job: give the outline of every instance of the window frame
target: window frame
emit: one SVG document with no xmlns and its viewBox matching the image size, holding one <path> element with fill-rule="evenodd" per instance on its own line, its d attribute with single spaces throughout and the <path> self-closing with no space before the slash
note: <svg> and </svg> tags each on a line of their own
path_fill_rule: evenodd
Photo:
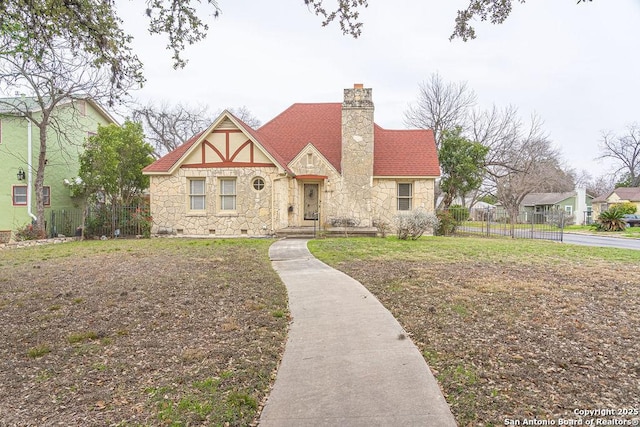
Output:
<svg viewBox="0 0 640 427">
<path fill-rule="evenodd" d="M 396 210 L 405 212 L 406 211 L 411 211 L 413 206 L 413 182 L 397 182 L 396 189 Z M 401 195 L 401 186 L 408 186 L 409 191 L 409 195 Z M 408 201 L 408 207 L 405 208 L 401 206 L 401 201 Z"/>
<path fill-rule="evenodd" d="M 219 205 L 220 211 L 227 212 L 233 212 L 237 210 L 237 177 L 220 177 L 219 180 Z M 233 182 L 233 193 L 226 193 L 225 182 Z M 226 201 L 228 201 L 230 200 L 232 204 L 232 208 L 228 208 Z"/>
<path fill-rule="evenodd" d="M 191 212 L 202 212 L 206 211 L 206 178 L 200 177 L 189 177 L 188 180 L 188 210 Z M 194 192 L 193 184 L 197 182 L 201 182 L 202 184 L 201 193 Z M 201 208 L 198 207 L 194 208 L 194 200 L 202 200 Z"/>
<path fill-rule="evenodd" d="M 28 200 L 28 190 L 27 185 L 13 185 L 12 188 L 12 205 L 15 206 L 27 206 Z M 24 189 L 24 195 L 20 195 L 20 197 L 24 197 L 24 202 L 16 202 L 16 189 L 20 188 L 18 189 Z"/>
<path fill-rule="evenodd" d="M 259 192 L 263 191 L 266 186 L 266 182 L 264 178 L 258 176 L 253 179 L 251 183 L 252 187 L 255 191 Z"/>
<path fill-rule="evenodd" d="M 51 187 L 49 186 L 43 186 L 43 198 L 44 206 L 51 206 Z"/>
</svg>

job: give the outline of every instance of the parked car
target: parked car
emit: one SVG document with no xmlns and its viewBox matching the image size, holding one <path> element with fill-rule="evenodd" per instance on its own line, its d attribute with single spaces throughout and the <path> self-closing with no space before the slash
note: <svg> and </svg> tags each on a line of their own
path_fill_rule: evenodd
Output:
<svg viewBox="0 0 640 427">
<path fill-rule="evenodd" d="M 626 214 L 623 216 L 623 220 L 629 227 L 633 227 L 637 225 L 640 225 L 640 215 L 634 214 Z"/>
</svg>

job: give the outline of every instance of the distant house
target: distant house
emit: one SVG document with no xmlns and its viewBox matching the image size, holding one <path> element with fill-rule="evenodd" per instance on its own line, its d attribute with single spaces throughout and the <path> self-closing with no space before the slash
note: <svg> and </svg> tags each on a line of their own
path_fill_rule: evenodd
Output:
<svg viewBox="0 0 640 427">
<path fill-rule="evenodd" d="M 640 213 L 640 187 L 619 187 L 604 195 L 598 197 L 593 200 L 593 207 L 594 217 L 596 218 L 603 212 L 609 209 L 611 205 L 623 203 L 634 203 L 637 207 L 637 212 Z"/>
<path fill-rule="evenodd" d="M 374 108 L 371 89 L 356 83 L 353 88 L 345 89 L 343 103 L 314 103 L 294 104 L 257 130 L 252 128 L 226 110 L 207 129 L 143 170 L 150 178 L 150 202 L 154 225 L 152 232 L 188 235 L 247 236 L 269 235 L 286 229 L 336 224 L 342 222 L 369 229 L 378 221 L 391 222 L 394 215 L 419 208 L 434 212 L 434 183 L 440 172 L 433 132 L 429 130 L 386 130 L 374 123 Z"/>
<path fill-rule="evenodd" d="M 586 193 L 585 188 L 578 188 L 574 191 L 559 193 L 531 193 L 525 196 L 521 204 L 521 207 L 525 214 L 525 222 L 532 221 L 531 214 L 534 218 L 534 222 L 538 222 L 535 218 L 539 216 L 541 218 L 547 213 L 558 210 L 562 211 L 571 218 L 573 223 L 581 225 L 592 223 L 592 202 L 594 197 Z"/>
<path fill-rule="evenodd" d="M 0 161 L 2 173 L 0 173 L 0 230 L 15 230 L 32 222 L 35 218 L 36 205 L 35 181 L 39 152 L 39 129 L 23 116 L 16 114 L 12 106 L 19 102 L 25 105 L 33 105 L 30 111 L 38 112 L 37 104 L 29 97 L 0 98 Z M 74 207 L 69 190 L 64 181 L 77 175 L 79 166 L 78 155 L 86 138 L 97 131 L 98 126 L 116 122 L 114 118 L 93 100 L 70 100 L 55 109 L 55 119 L 59 124 L 64 123 L 64 140 L 52 127 L 48 133 L 44 190 L 45 211 L 47 216 L 51 210 L 68 209 Z M 51 234 L 52 230 L 47 228 L 47 233 Z"/>
</svg>

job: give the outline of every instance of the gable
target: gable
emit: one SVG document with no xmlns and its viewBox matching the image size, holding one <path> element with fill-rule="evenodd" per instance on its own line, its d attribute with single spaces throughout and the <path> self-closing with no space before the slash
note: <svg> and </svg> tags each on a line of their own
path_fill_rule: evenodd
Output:
<svg viewBox="0 0 640 427">
<path fill-rule="evenodd" d="M 273 162 L 269 158 L 249 137 L 236 127 L 226 126 L 222 126 L 210 131 L 208 135 L 201 139 L 194 149 L 192 149 L 182 162 L 181 167 L 187 168 L 200 167 L 250 167 L 273 166 Z M 228 125 L 229 121 L 222 124 Z"/>
<path fill-rule="evenodd" d="M 179 168 L 216 168 L 223 167 L 227 168 L 240 167 L 282 167 L 277 156 L 272 155 L 256 138 L 253 130 L 226 110 L 218 118 L 208 129 L 195 136 L 179 147 L 143 169 L 143 173 L 163 175 L 172 174 Z"/>
<path fill-rule="evenodd" d="M 333 166 L 313 144 L 309 143 L 298 154 L 287 166 L 297 175 L 308 175 L 329 176 L 333 174 L 339 174 Z"/>
</svg>

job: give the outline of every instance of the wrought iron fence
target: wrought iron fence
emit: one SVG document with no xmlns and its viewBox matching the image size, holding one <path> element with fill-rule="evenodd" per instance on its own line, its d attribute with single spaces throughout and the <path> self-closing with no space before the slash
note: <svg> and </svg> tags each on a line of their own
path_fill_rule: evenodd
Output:
<svg viewBox="0 0 640 427">
<path fill-rule="evenodd" d="M 141 235 L 146 236 L 150 231 L 151 221 L 148 205 L 126 206 L 102 205 L 88 207 L 84 224 L 84 237 L 123 237 Z M 83 219 L 84 213 L 82 209 L 51 209 L 49 217 L 49 221 L 47 225 L 47 233 L 51 238 L 59 235 L 72 236 L 80 236 L 83 231 Z"/>
<path fill-rule="evenodd" d="M 463 235 L 490 236 L 502 236 L 514 238 L 540 239 L 562 241 L 564 228 L 573 218 L 565 212 L 558 209 L 547 210 L 542 212 L 535 212 L 531 210 L 523 210 L 513 215 L 503 209 L 498 209 L 494 207 L 482 208 L 461 208 L 455 207 L 447 210 L 455 221 L 454 234 Z"/>
</svg>

